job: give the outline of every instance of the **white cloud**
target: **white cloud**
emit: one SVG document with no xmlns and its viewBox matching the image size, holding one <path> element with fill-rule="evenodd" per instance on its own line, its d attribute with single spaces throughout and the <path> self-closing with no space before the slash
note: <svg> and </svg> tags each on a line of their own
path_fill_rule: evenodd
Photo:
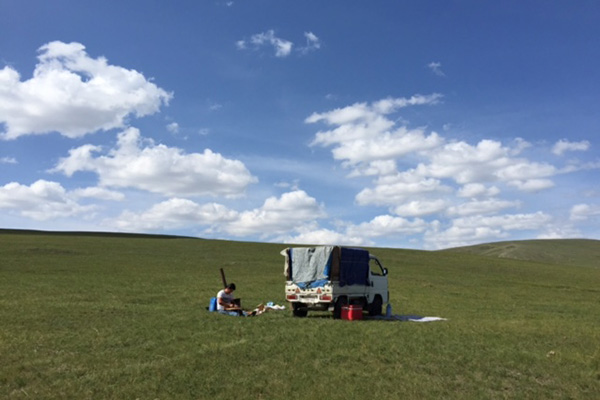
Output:
<svg viewBox="0 0 600 400">
<path fill-rule="evenodd" d="M 168 131 L 174 134 L 178 133 L 179 131 L 179 124 L 176 122 L 171 122 L 173 123 L 169 123 L 166 127 Z"/>
<path fill-rule="evenodd" d="M 119 134 L 117 146 L 105 155 L 94 156 L 103 150 L 99 146 L 84 145 L 69 151 L 69 156 L 60 159 L 53 172 L 61 172 L 68 176 L 80 171 L 90 171 L 98 174 L 100 187 L 134 188 L 170 196 L 241 196 L 248 185 L 257 181 L 240 161 L 228 159 L 207 149 L 202 153 L 185 154 L 181 149 L 168 147 L 161 144 L 157 145 L 150 139 L 143 140 L 137 128 L 129 128 Z"/>
<path fill-rule="evenodd" d="M 188 199 L 173 198 L 155 205 L 146 211 L 140 212 L 127 211 L 121 214 L 117 219 L 106 221 L 106 224 L 122 230 L 135 231 L 147 231 L 176 229 L 194 227 L 204 227 L 210 233 L 224 233 L 238 237 L 258 235 L 264 238 L 272 238 L 290 232 L 298 231 L 313 223 L 318 219 L 326 216 L 323 206 L 318 204 L 315 199 L 302 190 L 283 193 L 280 197 L 269 197 L 261 207 L 252 210 L 238 211 L 230 209 L 223 205 L 215 203 L 199 204 Z"/>
<path fill-rule="evenodd" d="M 315 230 L 309 230 L 300 233 L 294 236 L 288 236 L 281 239 L 283 243 L 293 244 L 316 245 L 335 245 L 358 246 L 367 246 L 375 244 L 360 236 L 352 237 L 346 234 L 326 229 L 317 229 Z"/>
<path fill-rule="evenodd" d="M 266 45 L 272 46 L 275 52 L 275 56 L 282 58 L 289 56 L 292 50 L 293 44 L 292 42 L 275 36 L 274 30 L 268 30 L 268 31 L 252 35 L 249 41 L 243 40 L 236 41 L 236 46 L 241 50 L 247 50 L 249 43 L 255 49 L 259 49 Z"/>
<path fill-rule="evenodd" d="M 507 209 L 521 207 L 521 200 L 497 198 L 503 190 L 513 196 L 516 189 L 523 192 L 536 192 L 552 188 L 554 176 L 597 167 L 592 164 L 557 167 L 547 162 L 531 160 L 523 154 L 533 146 L 522 138 L 516 138 L 507 144 L 487 138 L 473 144 L 464 141 L 448 139 L 424 128 L 411 129 L 401 117 L 390 115 L 407 106 L 438 103 L 442 95 L 434 94 L 429 96 L 416 95 L 410 98 L 388 98 L 370 103 L 358 103 L 324 112 L 315 112 L 306 118 L 305 123 L 323 123 L 328 127 L 315 133 L 311 146 L 331 147 L 333 159 L 341 161 L 342 167 L 352 169 L 348 177 L 373 177 L 370 185 L 359 191 L 355 198 L 359 206 L 387 206 L 390 213 L 403 217 L 438 216 L 442 222 L 432 221 L 426 237 L 428 247 L 435 247 L 503 238 L 514 230 L 545 230 L 549 217 L 544 213 L 504 215 L 495 215 Z M 561 144 L 560 151 L 581 149 L 589 145 L 584 142 Z M 447 217 L 461 217 L 452 221 Z M 435 63 L 432 68 L 441 67 Z M 446 229 L 440 227 L 450 224 Z"/>
<path fill-rule="evenodd" d="M 328 125 L 338 126 L 333 129 L 317 132 L 311 146 L 333 147 L 332 153 L 335 159 L 344 161 L 346 166 L 354 167 L 354 175 L 366 173 L 374 168 L 379 169 L 374 163 L 388 162 L 402 156 L 437 147 L 442 144 L 442 140 L 435 132 L 427 135 L 420 129 L 409 130 L 405 126 L 395 127 L 396 123 L 386 116 L 402 108 L 415 105 L 436 104 L 442 96 L 435 94 L 427 96 L 417 95 L 410 98 L 389 98 L 378 101 L 371 104 L 361 103 L 323 113 L 314 113 L 305 120 L 306 123 L 324 122 Z"/>
<path fill-rule="evenodd" d="M 454 226 L 460 226 L 465 227 L 483 225 L 496 228 L 497 227 L 506 230 L 533 230 L 542 228 L 552 220 L 551 216 L 542 212 L 535 212 L 537 213 L 523 214 L 511 214 L 495 216 L 479 217 L 473 217 L 457 219 L 453 221 Z"/>
<path fill-rule="evenodd" d="M 439 213 L 447 208 L 447 201 L 440 199 L 436 199 L 432 200 L 416 200 L 408 202 L 392 208 L 393 213 L 400 216 L 404 216 L 419 217 Z"/>
<path fill-rule="evenodd" d="M 156 113 L 163 104 L 167 104 L 172 95 L 148 80 L 138 71 L 111 65 L 102 57 L 94 59 L 88 56 L 83 45 L 78 43 L 66 43 L 55 41 L 41 47 L 37 65 L 31 78 L 22 82 L 18 72 L 8 66 L 0 70 L 0 123 L 4 122 L 6 129 L 0 136 L 4 139 L 13 139 L 30 134 L 43 134 L 56 131 L 65 136 L 75 138 L 97 131 L 123 127 L 128 116 L 140 117 Z"/>
<path fill-rule="evenodd" d="M 18 163 L 16 159 L 17 158 L 11 157 L 4 157 L 0 158 L 0 164 L 16 164 Z"/>
<path fill-rule="evenodd" d="M 320 49 L 321 45 L 320 39 L 313 33 L 311 32 L 305 32 L 304 35 L 306 39 L 306 45 L 303 47 L 299 48 L 299 51 L 304 54 Z"/>
<path fill-rule="evenodd" d="M 512 231 L 525 231 L 529 230 L 533 231 L 543 229 L 552 222 L 552 217 L 542 212 L 527 214 L 512 214 L 492 216 L 473 216 L 462 218 L 458 218 L 451 221 L 450 227 L 445 230 L 441 230 L 439 225 L 425 233 L 425 241 L 426 247 L 436 249 L 462 246 L 491 241 L 504 239 L 508 237 Z"/>
<path fill-rule="evenodd" d="M 408 106 L 437 104 L 443 97 L 439 94 L 435 93 L 430 95 L 415 95 L 409 98 L 388 98 L 380 100 L 369 105 L 366 103 L 355 103 L 354 105 L 336 109 L 325 113 L 314 113 L 304 121 L 308 123 L 324 122 L 329 125 L 340 125 L 357 122 L 358 123 L 371 121 L 380 117 L 380 116 L 390 114 Z"/>
<path fill-rule="evenodd" d="M 489 188 L 482 184 L 478 183 L 468 183 L 461 188 L 458 192 L 458 196 L 461 197 L 477 198 L 482 197 L 492 197 L 498 195 L 501 191 L 495 186 L 489 187 Z"/>
<path fill-rule="evenodd" d="M 294 43 L 291 41 L 277 37 L 274 30 L 268 30 L 268 31 L 252 35 L 249 40 L 245 39 L 236 41 L 236 47 L 240 50 L 258 50 L 266 46 L 270 46 L 274 49 L 276 58 L 284 58 L 289 56 L 294 48 Z M 318 36 L 311 32 L 304 32 L 305 45 L 297 48 L 297 50 L 301 55 L 305 55 L 313 51 L 320 49 L 321 45 L 321 41 Z"/>
<path fill-rule="evenodd" d="M 295 235 L 286 235 L 276 239 L 285 243 L 306 244 L 332 244 L 356 246 L 371 246 L 375 244 L 372 238 L 385 237 L 404 237 L 422 233 L 428 228 L 428 224 L 424 220 L 418 219 L 410 220 L 403 218 L 387 215 L 381 215 L 374 218 L 370 221 L 358 224 L 346 223 L 340 223 L 339 230 L 335 231 L 330 229 L 321 228 L 315 224 L 307 224 L 295 230 L 299 232 Z"/>
<path fill-rule="evenodd" d="M 41 221 L 64 217 L 70 217 L 93 212 L 96 206 L 84 206 L 77 203 L 75 199 L 77 196 L 64 189 L 59 183 L 43 180 L 39 180 L 28 186 L 13 182 L 0 187 L 0 209 L 14 210 L 23 216 L 34 220 Z"/>
<path fill-rule="evenodd" d="M 209 111 L 217 111 L 221 109 L 222 109 L 223 105 L 218 103 L 210 102 L 208 107 Z"/>
<path fill-rule="evenodd" d="M 299 190 L 299 183 L 300 183 L 298 179 L 296 179 L 291 182 L 283 181 L 275 183 L 275 186 L 281 188 L 295 190 L 293 191 Z"/>
<path fill-rule="evenodd" d="M 442 71 L 441 67 L 441 63 L 437 62 L 432 62 L 427 65 L 427 67 L 436 75 L 442 77 L 446 76 L 444 72 Z"/>
<path fill-rule="evenodd" d="M 460 184 L 465 184 L 484 181 L 496 181 L 495 172 L 512 164 L 509 155 L 510 149 L 495 141 L 489 140 L 482 140 L 475 147 L 463 141 L 449 143 L 439 148 L 437 148 L 429 154 L 429 163 L 422 163 L 418 165 L 417 171 L 420 175 L 441 178 L 451 179 Z"/>
<path fill-rule="evenodd" d="M 587 151 L 590 147 L 589 141 L 570 142 L 566 139 L 559 140 L 553 147 L 551 151 L 555 154 L 559 156 L 568 151 Z"/>
<path fill-rule="evenodd" d="M 529 192 L 536 192 L 550 188 L 554 186 L 554 181 L 547 179 L 530 179 L 526 180 L 514 180 L 508 181 L 508 184 L 517 188 L 522 191 Z"/>
<path fill-rule="evenodd" d="M 240 213 L 235 222 L 229 223 L 221 229 L 236 236 L 244 236 L 254 234 L 258 234 L 264 237 L 269 237 L 277 234 L 281 234 L 298 229 L 298 227 L 326 216 L 323 206 L 317 203 L 316 199 L 310 196 L 305 192 L 301 190 L 285 193 L 280 198 L 272 197 L 266 199 L 262 207 L 260 208 Z"/>
<path fill-rule="evenodd" d="M 550 164 L 533 162 L 522 160 L 512 160 L 511 164 L 504 166 L 495 173 L 501 180 L 509 182 L 514 181 L 519 181 L 549 177 L 557 174 L 558 170 Z"/>
<path fill-rule="evenodd" d="M 95 199 L 117 201 L 121 201 L 125 199 L 125 195 L 123 193 L 106 189 L 107 188 L 95 187 L 87 187 L 89 188 L 76 189 L 71 192 L 75 198 L 91 198 Z"/>
<path fill-rule="evenodd" d="M 132 231 L 150 231 L 176 229 L 220 223 L 226 223 L 237 218 L 238 213 L 220 204 L 215 203 L 199 204 L 187 199 L 177 198 L 173 198 L 166 201 L 156 204 L 146 211 L 140 212 L 124 211 L 116 220 L 104 222 L 109 225 L 121 230 Z"/>
<path fill-rule="evenodd" d="M 572 207 L 570 211 L 570 221 L 585 221 L 593 217 L 600 215 L 600 205 L 578 204 Z"/>
<path fill-rule="evenodd" d="M 562 172 L 548 163 L 540 163 L 514 157 L 522 148 L 521 142 L 517 142 L 515 149 L 496 141 L 490 140 L 482 140 L 477 145 L 473 146 L 465 142 L 457 142 L 449 143 L 431 152 L 428 163 L 422 163 L 417 166 L 416 173 L 425 177 L 431 176 L 440 179 L 448 179 L 472 189 L 468 185 L 473 183 L 480 184 L 491 182 L 503 182 L 524 191 L 539 191 L 553 186 L 553 182 L 549 178 Z"/>
<path fill-rule="evenodd" d="M 412 198 L 435 197 L 451 192 L 451 188 L 442 184 L 440 180 L 436 179 L 422 177 L 412 171 L 409 171 L 381 177 L 376 180 L 374 188 L 366 188 L 357 194 L 356 200 L 359 205 L 373 205 L 396 206 L 404 203 Z"/>
<path fill-rule="evenodd" d="M 513 140 L 514 145 L 510 148 L 510 152 L 509 154 L 513 156 L 516 156 L 520 154 L 525 150 L 532 147 L 532 144 L 521 138 L 517 137 L 517 138 Z"/>
<path fill-rule="evenodd" d="M 424 220 L 419 219 L 409 220 L 404 218 L 387 215 L 380 215 L 367 222 L 356 225 L 352 225 L 347 228 L 347 232 L 349 236 L 375 237 L 390 236 L 406 236 L 424 232 L 428 225 Z"/>
<path fill-rule="evenodd" d="M 555 226 L 548 227 L 534 238 L 539 239 L 556 239 L 577 238 L 581 238 L 582 234 L 579 230 L 571 226 Z"/>
<path fill-rule="evenodd" d="M 448 208 L 447 214 L 451 216 L 465 216 L 476 215 L 493 214 L 507 208 L 518 207 L 521 203 L 518 201 L 510 201 L 495 199 L 489 199 L 485 200 L 474 200 Z"/>
</svg>

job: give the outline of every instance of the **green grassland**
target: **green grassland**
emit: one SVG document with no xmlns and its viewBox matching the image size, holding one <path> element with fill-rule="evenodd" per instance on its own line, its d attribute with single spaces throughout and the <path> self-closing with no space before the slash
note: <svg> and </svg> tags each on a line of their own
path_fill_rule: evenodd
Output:
<svg viewBox="0 0 600 400">
<path fill-rule="evenodd" d="M 464 251 L 436 252 L 393 249 L 371 249 L 390 271 L 390 294 L 394 313 L 446 317 L 447 321 L 431 323 L 333 320 L 328 313 L 312 313 L 306 318 L 293 318 L 290 311 L 272 311 L 256 317 L 237 318 L 206 312 L 209 299 L 221 286 L 219 268 L 225 268 L 228 280 L 236 282 L 244 307 L 251 308 L 265 301 L 284 304 L 283 245 L 233 242 L 159 236 L 94 234 L 54 234 L 35 232 L 0 231 L 0 399 L 347 399 L 596 399 L 600 397 L 600 274 L 596 264 L 599 242 L 588 241 L 573 263 L 561 257 L 520 260 Z M 556 250 L 559 243 L 567 253 L 574 242 L 539 242 L 544 255 Z"/>
<path fill-rule="evenodd" d="M 552 264 L 580 266 L 600 268 L 600 241 L 585 239 L 562 239 L 560 240 L 542 240 L 510 241 L 484 244 L 444 250 L 450 252 L 463 252 L 474 254 L 528 261 L 540 262 Z"/>
</svg>

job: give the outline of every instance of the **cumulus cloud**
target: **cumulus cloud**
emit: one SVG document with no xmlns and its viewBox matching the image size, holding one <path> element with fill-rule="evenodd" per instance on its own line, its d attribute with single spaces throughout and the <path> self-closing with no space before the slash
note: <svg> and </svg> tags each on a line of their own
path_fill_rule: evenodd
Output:
<svg viewBox="0 0 600 400">
<path fill-rule="evenodd" d="M 362 236 L 356 236 L 352 237 L 345 233 L 338 232 L 328 229 L 316 229 L 314 230 L 308 230 L 293 236 L 288 236 L 281 238 L 282 243 L 312 245 L 335 245 L 358 246 L 371 246 L 375 244 Z"/>
<path fill-rule="evenodd" d="M 550 188 L 555 185 L 553 181 L 549 179 L 534 179 L 522 180 L 516 179 L 507 182 L 508 184 L 517 188 L 522 191 L 529 192 L 536 192 Z"/>
<path fill-rule="evenodd" d="M 488 197 L 492 197 L 497 195 L 500 193 L 500 189 L 495 186 L 487 187 L 486 185 L 479 183 L 469 183 L 460 188 L 457 194 L 460 197 L 475 198 Z"/>
<path fill-rule="evenodd" d="M 15 139 L 23 135 L 34 134 L 43 134 L 56 131 L 65 136 L 72 138 L 80 137 L 100 130 L 108 130 L 125 126 L 128 116 L 141 117 L 155 113 L 171 99 L 172 95 L 145 78 L 143 74 L 135 70 L 112 65 L 103 57 L 92 58 L 85 51 L 85 47 L 79 43 L 66 43 L 55 41 L 42 46 L 32 78 L 22 81 L 18 72 L 9 66 L 4 67 L 0 72 L 0 123 L 4 123 L 5 131 L 0 133 L 2 139 Z"/>
<path fill-rule="evenodd" d="M 239 218 L 233 223 L 227 224 L 223 229 L 228 233 L 238 236 L 244 236 L 252 234 L 259 234 L 266 237 L 275 234 L 280 234 L 294 230 L 300 225 L 311 222 L 326 216 L 323 205 L 319 204 L 316 199 L 310 196 L 305 192 L 301 190 L 285 193 L 280 198 L 272 197 L 266 199 L 262 207 L 252 210 L 243 212 L 239 214 Z"/>
<path fill-rule="evenodd" d="M 437 94 L 427 96 L 417 95 L 410 98 L 388 98 L 370 104 L 360 103 L 323 113 L 314 113 L 305 120 L 306 124 L 321 122 L 335 127 L 331 130 L 319 131 L 315 136 L 311 146 L 333 147 L 332 154 L 335 159 L 344 161 L 346 165 L 354 168 L 354 174 L 361 174 L 378 166 L 372 163 L 379 163 L 392 160 L 405 155 L 439 146 L 443 142 L 435 132 L 428 135 L 422 130 L 418 129 L 411 130 L 404 126 L 397 127 L 395 122 L 386 116 L 405 107 L 417 105 L 435 104 L 440 100 L 441 96 Z"/>
<path fill-rule="evenodd" d="M 594 168 L 593 164 L 580 165 L 574 164 L 558 167 L 548 162 L 531 159 L 524 154 L 533 146 L 519 137 L 505 143 L 497 140 L 483 139 L 475 143 L 445 137 L 425 128 L 410 129 L 408 122 L 398 115 L 405 107 L 438 104 L 442 97 L 439 93 L 426 96 L 418 95 L 407 98 L 388 98 L 370 103 L 363 102 L 323 112 L 314 112 L 304 120 L 310 124 L 320 123 L 326 126 L 315 133 L 311 146 L 330 148 L 333 159 L 338 160 L 343 167 L 350 170 L 349 177 L 360 178 L 371 177 L 372 181 L 355 195 L 358 206 L 385 206 L 391 215 L 379 220 L 401 221 L 392 218 L 428 218 L 422 222 L 416 220 L 408 222 L 421 229 L 427 226 L 426 245 L 433 248 L 505 238 L 514 230 L 546 230 L 551 217 L 542 212 L 526 214 L 506 214 L 508 209 L 522 207 L 522 201 L 514 198 L 518 192 L 537 192 L 550 189 L 555 185 L 553 178 L 558 175 Z M 552 149 L 558 154 L 567 151 L 586 150 L 590 143 L 561 141 Z M 360 225 L 365 239 L 384 228 L 370 230 L 365 228 L 376 225 L 374 221 Z M 573 210 L 572 219 L 585 214 L 586 209 L 582 208 Z M 346 227 L 345 232 L 350 235 L 359 232 Z M 429 67 L 435 69 L 441 66 L 434 63 Z M 501 193 L 512 198 L 506 199 L 500 198 Z"/>
<path fill-rule="evenodd" d="M 468 183 L 459 190 L 457 194 L 460 197 L 478 198 L 481 197 L 490 197 L 498 195 L 500 193 L 500 189 L 495 186 L 487 187 L 480 183 Z"/>
<path fill-rule="evenodd" d="M 407 172 L 401 172 L 394 175 L 382 176 L 377 179 L 373 188 L 366 188 L 357 194 L 356 200 L 359 205 L 369 205 L 398 206 L 414 198 L 420 199 L 426 196 L 429 198 L 442 196 L 446 193 L 451 193 L 452 189 L 448 186 L 442 184 L 441 180 L 430 178 L 424 178 L 409 171 Z"/>
<path fill-rule="evenodd" d="M 581 204 L 577 204 L 572 207 L 570 211 L 570 221 L 584 221 L 589 219 L 600 215 L 600 205 Z"/>
<path fill-rule="evenodd" d="M 503 182 L 512 183 L 516 186 L 523 186 L 531 180 L 537 180 L 555 175 L 560 172 L 551 164 L 533 162 L 523 158 L 515 157 L 522 147 L 517 144 L 516 148 L 505 145 L 497 141 L 486 139 L 474 145 L 469 144 L 463 141 L 448 143 L 429 154 L 426 160 L 417 167 L 415 172 L 423 176 L 450 179 L 461 185 L 467 185 L 471 183 Z"/>
<path fill-rule="evenodd" d="M 496 140 L 484 139 L 475 144 L 446 139 L 434 132 L 429 133 L 422 129 L 411 129 L 404 123 L 398 126 L 400 119 L 392 119 L 391 115 L 406 107 L 437 104 L 441 98 L 437 93 L 428 96 L 418 95 L 407 98 L 388 98 L 370 103 L 359 103 L 325 112 L 315 113 L 306 118 L 305 123 L 323 123 L 330 128 L 316 132 L 311 146 L 332 147 L 333 158 L 340 161 L 345 168 L 351 169 L 349 177 L 373 176 L 373 185 L 362 190 L 355 197 L 359 205 L 388 206 L 391 212 L 401 216 L 422 216 L 442 212 L 445 196 L 476 198 L 494 197 L 501 193 L 499 184 L 526 192 L 534 192 L 551 188 L 554 184 L 551 178 L 557 174 L 569 172 L 569 169 L 560 169 L 548 163 L 529 160 L 521 155 L 531 145 L 522 139 L 516 139 L 510 144 L 504 144 Z M 475 201 L 454 207 L 451 212 L 455 214 L 474 213 L 478 208 L 485 213 L 514 205 L 514 202 L 490 201 Z M 400 165 L 405 170 L 397 170 Z"/>
<path fill-rule="evenodd" d="M 562 155 L 568 151 L 587 151 L 590 147 L 589 141 L 570 142 L 566 139 L 559 140 L 553 147 L 552 152 L 556 155 Z"/>
<path fill-rule="evenodd" d="M 106 221 L 105 224 L 109 225 L 121 230 L 130 231 L 148 231 L 177 229 L 195 226 L 209 225 L 217 223 L 225 223 L 233 220 L 237 217 L 237 213 L 220 204 L 215 203 L 199 204 L 189 199 L 177 198 L 173 198 L 157 204 L 156 204 L 149 209 L 141 212 L 127 211 L 123 212 L 118 218 L 112 221 Z"/>
<path fill-rule="evenodd" d="M 72 191 L 72 195 L 76 198 L 91 198 L 95 199 L 117 201 L 121 201 L 125 199 L 125 195 L 123 193 L 99 187 L 89 187 L 87 188 L 76 189 Z"/>
<path fill-rule="evenodd" d="M 442 229 L 440 224 L 434 225 L 433 228 L 425 233 L 425 241 L 426 247 L 436 249 L 463 246 L 478 243 L 504 239 L 508 237 L 511 231 L 533 231 L 542 229 L 552 222 L 552 217 L 542 212 L 538 212 L 527 214 L 511 214 L 491 216 L 471 216 L 452 220 L 448 229 Z"/>
<path fill-rule="evenodd" d="M 76 216 L 93 212 L 96 208 L 95 206 L 85 205 L 80 205 L 76 200 L 79 194 L 67 191 L 62 185 L 56 182 L 43 180 L 39 180 L 28 186 L 13 182 L 0 187 L 0 209 L 5 209 L 13 211 L 25 217 L 38 221 L 42 221 L 64 217 L 69 217 Z"/>
<path fill-rule="evenodd" d="M 442 199 L 435 199 L 431 200 L 426 199 L 422 200 L 416 200 L 401 204 L 396 207 L 392 208 L 393 213 L 400 216 L 422 217 L 423 216 L 439 213 L 443 211 L 447 208 L 447 202 Z"/>
<path fill-rule="evenodd" d="M 260 208 L 249 210 L 237 211 L 217 203 L 199 204 L 188 199 L 173 198 L 155 205 L 146 211 L 140 212 L 127 211 L 121 214 L 116 220 L 106 222 L 119 229 L 133 231 L 145 231 L 174 229 L 203 226 L 211 233 L 224 233 L 238 237 L 244 237 L 258 235 L 263 238 L 270 238 L 304 228 L 315 221 L 326 216 L 323 205 L 317 203 L 315 199 L 302 190 L 283 193 L 280 197 L 268 197 Z"/>
<path fill-rule="evenodd" d="M 405 236 L 423 232 L 427 228 L 428 224 L 424 220 L 420 219 L 409 220 L 404 218 L 387 215 L 380 215 L 367 222 L 355 225 L 352 225 L 347 228 L 347 233 L 351 236 L 357 236 L 361 235 L 371 238 L 385 236 Z"/>
<path fill-rule="evenodd" d="M 257 181 L 240 161 L 226 158 L 207 149 L 202 153 L 185 154 L 182 150 L 155 143 L 151 140 L 142 138 L 138 129 L 129 128 L 119 134 L 116 147 L 101 155 L 96 155 L 104 150 L 100 146 L 84 145 L 70 150 L 68 156 L 60 159 L 52 172 L 61 172 L 68 176 L 80 171 L 88 171 L 96 173 L 99 178 L 99 185 L 103 187 L 133 188 L 169 196 L 241 196 L 248 185 Z"/>
<path fill-rule="evenodd" d="M 511 201 L 495 199 L 487 199 L 485 200 L 474 200 L 454 206 L 448 208 L 447 214 L 451 216 L 466 216 L 475 215 L 494 214 L 504 209 L 518 207 L 521 203 L 518 201 Z"/>
<path fill-rule="evenodd" d="M 295 235 L 282 236 L 279 240 L 285 243 L 306 244 L 324 245 L 329 244 L 336 244 L 356 246 L 371 246 L 375 244 L 373 239 L 381 237 L 396 238 L 409 236 L 422 233 L 427 229 L 429 225 L 426 221 L 417 218 L 412 220 L 389 215 L 380 215 L 375 217 L 370 221 L 357 224 L 347 223 L 341 223 L 337 230 L 326 229 L 315 225 L 307 225 L 299 229 L 299 233 Z"/>
</svg>

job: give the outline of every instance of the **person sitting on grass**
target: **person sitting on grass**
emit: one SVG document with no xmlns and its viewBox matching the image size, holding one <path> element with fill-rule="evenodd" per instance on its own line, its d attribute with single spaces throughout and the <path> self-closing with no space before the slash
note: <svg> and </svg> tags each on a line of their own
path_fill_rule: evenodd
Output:
<svg viewBox="0 0 600 400">
<path fill-rule="evenodd" d="M 217 294 L 217 311 L 223 314 L 232 315 L 244 315 L 240 307 L 236 302 L 232 293 L 237 289 L 234 283 L 229 283 L 224 289 L 220 290 Z"/>
</svg>

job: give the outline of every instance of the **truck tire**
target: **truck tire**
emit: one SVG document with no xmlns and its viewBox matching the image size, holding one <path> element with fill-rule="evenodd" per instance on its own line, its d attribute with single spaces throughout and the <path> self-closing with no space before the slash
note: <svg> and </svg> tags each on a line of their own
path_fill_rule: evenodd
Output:
<svg viewBox="0 0 600 400">
<path fill-rule="evenodd" d="M 346 296 L 340 296 L 336 301 L 334 307 L 333 314 L 333 318 L 335 319 L 339 319 L 341 318 L 342 308 L 348 304 L 348 300 Z"/>
<path fill-rule="evenodd" d="M 382 314 L 382 300 L 381 296 L 377 295 L 372 302 L 369 307 L 369 315 L 372 316 L 378 316 Z"/>
<path fill-rule="evenodd" d="M 293 303 L 292 306 L 293 310 L 292 310 L 294 318 L 295 317 L 306 317 L 308 312 L 308 310 L 304 304 L 300 303 Z"/>
</svg>

